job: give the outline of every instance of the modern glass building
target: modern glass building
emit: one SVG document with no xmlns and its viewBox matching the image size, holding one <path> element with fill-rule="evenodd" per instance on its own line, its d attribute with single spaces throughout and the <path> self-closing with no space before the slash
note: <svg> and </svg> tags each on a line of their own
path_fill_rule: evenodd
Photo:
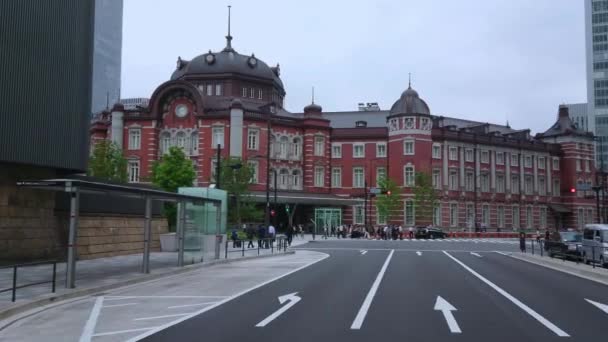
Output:
<svg viewBox="0 0 608 342">
<path fill-rule="evenodd" d="M 107 108 L 111 108 L 113 104 L 118 102 L 120 98 L 121 66 L 122 34 L 123 8 L 123 0 L 95 0 L 94 52 L 93 63 L 93 80 L 92 101 L 91 114 L 96 113 Z"/>
<path fill-rule="evenodd" d="M 600 159 L 608 160 L 608 1 L 604 0 L 585 0 L 585 25 L 586 49 L 587 92 L 589 119 L 589 131 L 593 131 L 598 138 L 596 146 L 597 151 L 596 156 L 598 164 Z"/>
</svg>

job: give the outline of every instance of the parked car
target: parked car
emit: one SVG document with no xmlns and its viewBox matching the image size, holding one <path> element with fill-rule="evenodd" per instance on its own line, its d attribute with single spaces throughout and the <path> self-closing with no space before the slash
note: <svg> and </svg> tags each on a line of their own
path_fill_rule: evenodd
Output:
<svg viewBox="0 0 608 342">
<path fill-rule="evenodd" d="M 545 249 L 550 257 L 559 256 L 566 258 L 570 258 L 579 259 L 582 255 L 582 233 L 573 231 L 555 231 L 550 234 L 548 239 L 545 240 Z"/>
<path fill-rule="evenodd" d="M 608 267 L 608 224 L 587 224 L 583 231 L 582 247 L 583 261 L 587 264 L 594 262 L 598 263 L 604 267 Z"/>
<path fill-rule="evenodd" d="M 417 227 L 415 233 L 415 238 L 418 239 L 439 239 L 437 238 L 443 239 L 448 235 L 440 229 L 438 228 L 421 227 Z"/>
</svg>

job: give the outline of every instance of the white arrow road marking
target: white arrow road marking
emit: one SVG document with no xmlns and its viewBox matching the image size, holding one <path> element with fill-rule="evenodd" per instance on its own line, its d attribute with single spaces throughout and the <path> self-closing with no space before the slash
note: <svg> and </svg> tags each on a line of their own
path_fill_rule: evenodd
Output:
<svg viewBox="0 0 608 342">
<path fill-rule="evenodd" d="M 569 337 L 570 335 L 565 332 L 558 327 L 522 302 L 475 271 L 447 252 L 443 251 L 444 254 L 446 255 L 476 277 L 502 295 L 531 316 L 546 327 L 557 335 L 561 337 Z"/>
<path fill-rule="evenodd" d="M 473 252 L 470 252 L 470 254 L 475 256 L 481 258 L 481 255 L 477 253 Z"/>
<path fill-rule="evenodd" d="M 289 301 L 289 303 L 278 310 L 256 325 L 256 327 L 264 327 L 286 311 L 300 301 L 301 297 L 297 296 L 297 292 L 278 297 L 280 304 L 284 304 L 285 302 Z"/>
<path fill-rule="evenodd" d="M 367 250 L 360 250 L 361 255 L 365 255 L 367 252 Z"/>
<path fill-rule="evenodd" d="M 505 256 L 508 256 L 511 255 L 504 252 L 498 251 L 494 251 L 494 252 Z"/>
<path fill-rule="evenodd" d="M 457 311 L 457 309 L 444 299 L 440 296 L 438 296 L 435 303 L 434 310 L 442 312 L 447 323 L 451 333 L 460 333 L 462 332 L 451 311 Z"/>
<path fill-rule="evenodd" d="M 423 254 L 419 251 L 418 251 L 415 253 L 419 256 L 420 256 Z"/>
<path fill-rule="evenodd" d="M 597 302 L 587 299 L 585 299 L 586 301 L 595 306 L 604 312 L 608 314 L 608 305 Z"/>
<path fill-rule="evenodd" d="M 370 289 L 351 326 L 351 329 L 356 330 L 360 329 L 362 325 L 370 306 L 373 299 L 382 280 L 383 276 L 394 253 L 392 249 L 387 258 Z"/>
</svg>

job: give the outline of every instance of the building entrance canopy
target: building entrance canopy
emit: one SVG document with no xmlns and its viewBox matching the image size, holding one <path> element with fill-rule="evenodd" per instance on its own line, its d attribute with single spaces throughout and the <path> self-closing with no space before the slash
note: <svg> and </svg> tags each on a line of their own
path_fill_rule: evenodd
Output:
<svg viewBox="0 0 608 342">
<path fill-rule="evenodd" d="M 276 194 L 276 202 L 280 204 L 288 203 L 291 204 L 316 205 L 331 206 L 336 206 L 359 205 L 364 203 L 364 199 L 360 198 L 346 197 L 328 194 L 300 193 L 277 191 Z M 255 191 L 251 193 L 251 199 L 257 203 L 266 203 L 266 192 L 255 192 Z M 274 202 L 274 190 L 271 190 L 270 197 L 271 202 Z"/>
<path fill-rule="evenodd" d="M 177 233 L 178 237 L 178 266 L 183 266 L 184 250 L 184 228 L 186 216 L 185 204 L 189 203 L 196 206 L 211 204 L 216 206 L 216 226 L 220 228 L 222 200 L 162 191 L 150 186 L 114 183 L 106 182 L 89 177 L 74 177 L 70 178 L 39 180 L 26 180 L 17 182 L 17 186 L 54 191 L 70 192 L 69 231 L 67 249 L 66 276 L 66 288 L 74 288 L 76 276 L 76 262 L 78 223 L 80 198 L 81 192 L 102 195 L 115 195 L 134 198 L 139 198 L 145 201 L 144 240 L 144 247 L 142 265 L 142 273 L 149 273 L 151 233 L 152 204 L 153 200 L 178 203 Z"/>
</svg>

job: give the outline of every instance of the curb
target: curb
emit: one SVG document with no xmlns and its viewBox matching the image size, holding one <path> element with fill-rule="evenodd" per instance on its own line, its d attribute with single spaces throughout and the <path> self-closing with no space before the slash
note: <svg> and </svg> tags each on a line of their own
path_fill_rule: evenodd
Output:
<svg viewBox="0 0 608 342">
<path fill-rule="evenodd" d="M 266 258 L 287 255 L 295 254 L 294 250 L 278 254 L 248 256 L 234 259 L 225 259 L 213 260 L 206 263 L 187 265 L 180 268 L 156 274 L 143 275 L 135 278 L 111 284 L 101 286 L 84 288 L 67 293 L 58 295 L 54 294 L 46 295 L 34 300 L 12 305 L 7 308 L 0 311 L 0 321 L 6 320 L 20 313 L 48 305 L 81 297 L 118 288 L 164 278 L 170 276 L 192 272 L 207 267 L 237 262 L 246 260 Z M 0 327 L 1 330 L 14 322 L 9 322 Z"/>
<path fill-rule="evenodd" d="M 513 253 L 509 255 L 510 257 L 533 264 L 551 269 L 589 280 L 605 285 L 608 285 L 608 271 L 604 274 L 599 272 L 589 270 L 579 269 L 567 264 L 570 261 L 560 261 L 560 263 L 564 262 L 564 264 L 558 266 L 552 262 L 545 260 L 540 260 L 535 257 L 528 257 Z"/>
</svg>

